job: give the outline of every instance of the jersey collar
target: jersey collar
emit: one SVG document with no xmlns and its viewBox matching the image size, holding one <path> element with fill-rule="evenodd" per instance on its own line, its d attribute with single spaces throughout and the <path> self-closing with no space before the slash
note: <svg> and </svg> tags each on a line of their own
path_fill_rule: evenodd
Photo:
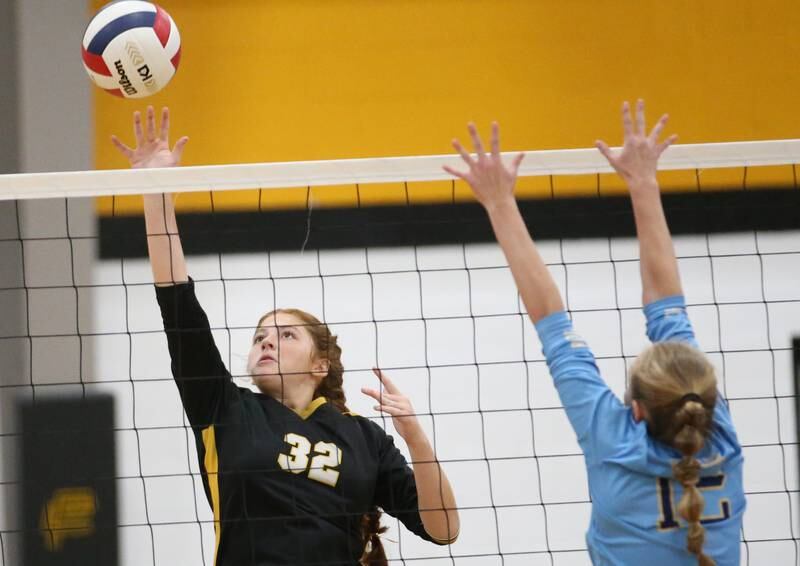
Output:
<svg viewBox="0 0 800 566">
<path fill-rule="evenodd" d="M 304 409 L 300 411 L 294 411 L 304 420 L 308 419 L 320 406 L 324 405 L 327 401 L 325 397 L 317 397 Z"/>
</svg>

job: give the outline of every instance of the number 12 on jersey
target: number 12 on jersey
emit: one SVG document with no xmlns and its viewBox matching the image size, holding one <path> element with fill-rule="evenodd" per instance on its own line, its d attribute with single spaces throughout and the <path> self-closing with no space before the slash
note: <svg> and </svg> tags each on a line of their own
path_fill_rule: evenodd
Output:
<svg viewBox="0 0 800 566">
<path fill-rule="evenodd" d="M 289 433 L 284 436 L 284 440 L 291 448 L 288 454 L 279 453 L 277 461 L 279 466 L 284 470 L 296 474 L 301 474 L 307 472 L 308 478 L 335 488 L 340 472 L 336 469 L 342 464 L 342 452 L 335 444 L 320 441 L 313 445 L 314 457 L 308 458 L 312 451 L 311 442 L 304 436 L 293 433 Z"/>
<path fill-rule="evenodd" d="M 680 528 L 679 518 L 676 513 L 673 501 L 673 492 L 670 478 L 657 478 L 657 492 L 661 509 L 661 513 L 658 523 L 659 530 L 667 530 Z M 723 487 L 725 480 L 724 474 L 701 477 L 696 487 L 702 492 L 713 490 L 718 490 Z M 730 518 L 730 502 L 724 498 L 720 500 L 720 512 L 715 515 L 702 515 L 699 521 L 703 524 L 707 524 L 722 521 Z"/>
</svg>

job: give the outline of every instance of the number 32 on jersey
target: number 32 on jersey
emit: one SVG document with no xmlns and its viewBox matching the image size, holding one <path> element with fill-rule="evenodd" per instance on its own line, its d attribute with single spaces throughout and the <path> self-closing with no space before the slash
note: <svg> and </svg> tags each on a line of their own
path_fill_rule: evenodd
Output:
<svg viewBox="0 0 800 566">
<path fill-rule="evenodd" d="M 331 443 L 320 441 L 313 445 L 313 456 L 309 457 L 312 453 L 312 444 L 305 436 L 293 433 L 289 433 L 284 436 L 284 440 L 291 448 L 288 454 L 279 453 L 277 461 L 279 466 L 284 470 L 296 474 L 302 474 L 307 472 L 308 478 L 335 488 L 340 472 L 336 469 L 342 464 L 342 451 L 335 445 Z"/>
</svg>

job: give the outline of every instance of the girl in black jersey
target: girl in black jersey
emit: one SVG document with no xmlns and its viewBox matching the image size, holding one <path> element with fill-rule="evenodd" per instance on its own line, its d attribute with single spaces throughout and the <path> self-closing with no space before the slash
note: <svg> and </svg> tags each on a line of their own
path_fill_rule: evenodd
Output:
<svg viewBox="0 0 800 566">
<path fill-rule="evenodd" d="M 375 409 L 392 416 L 396 430 L 407 443 L 413 463 L 413 470 L 380 426 L 347 411 L 342 384 L 341 350 L 327 326 L 303 311 L 281 308 L 259 319 L 248 358 L 248 370 L 261 394 L 235 386 L 213 341 L 207 317 L 197 301 L 192 280 L 188 277 L 171 198 L 167 195 L 144 196 L 148 249 L 172 362 L 172 369 L 184 408 L 195 435 L 205 491 L 213 511 L 217 545 L 213 565 L 220 566 L 387 564 L 379 536 L 378 507 L 396 517 L 410 530 L 424 539 L 440 544 L 453 543 L 459 531 L 459 519 L 451 487 L 407 399 L 380 370 L 374 370 L 384 387 L 382 392 L 366 388 L 361 391 L 378 401 Z M 136 169 L 177 166 L 188 138 L 183 137 L 169 150 L 169 111 L 164 107 L 160 132 L 156 132 L 154 110 L 148 106 L 144 130 L 139 112 L 134 114 L 135 148 L 130 148 L 113 136 L 112 141 Z"/>
</svg>

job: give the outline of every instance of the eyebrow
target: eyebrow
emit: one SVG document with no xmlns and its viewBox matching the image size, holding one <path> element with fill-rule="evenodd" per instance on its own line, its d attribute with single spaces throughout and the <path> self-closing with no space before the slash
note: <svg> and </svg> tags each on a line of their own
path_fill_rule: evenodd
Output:
<svg viewBox="0 0 800 566">
<path fill-rule="evenodd" d="M 267 326 L 261 326 L 256 329 L 255 334 L 257 334 L 261 332 L 265 332 L 269 328 L 276 328 L 281 331 L 289 329 L 297 331 L 297 325 L 269 325 Z"/>
</svg>

